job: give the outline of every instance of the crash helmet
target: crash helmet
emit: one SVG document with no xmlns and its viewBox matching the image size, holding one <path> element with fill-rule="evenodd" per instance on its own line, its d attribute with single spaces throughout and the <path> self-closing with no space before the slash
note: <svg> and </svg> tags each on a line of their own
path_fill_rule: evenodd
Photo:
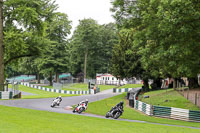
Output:
<svg viewBox="0 0 200 133">
<path fill-rule="evenodd" d="M 121 100 L 120 105 L 123 105 L 125 103 L 122 101 Z"/>
<path fill-rule="evenodd" d="M 85 102 L 88 102 L 88 99 L 85 99 Z"/>
<path fill-rule="evenodd" d="M 61 98 L 61 96 L 58 97 Z"/>
</svg>

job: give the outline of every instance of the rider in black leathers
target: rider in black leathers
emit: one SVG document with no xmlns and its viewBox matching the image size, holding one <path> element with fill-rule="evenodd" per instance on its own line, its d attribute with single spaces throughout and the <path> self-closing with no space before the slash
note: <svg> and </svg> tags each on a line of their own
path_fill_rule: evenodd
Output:
<svg viewBox="0 0 200 133">
<path fill-rule="evenodd" d="M 122 100 L 121 102 L 116 105 L 116 106 L 112 108 L 112 113 L 110 114 L 114 114 L 117 110 L 115 109 L 119 108 L 123 110 L 123 106 L 124 102 Z"/>
</svg>

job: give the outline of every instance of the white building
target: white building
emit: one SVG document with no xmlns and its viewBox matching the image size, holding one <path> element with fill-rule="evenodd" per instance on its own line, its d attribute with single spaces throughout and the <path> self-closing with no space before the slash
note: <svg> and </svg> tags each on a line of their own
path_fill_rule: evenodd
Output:
<svg viewBox="0 0 200 133">
<path fill-rule="evenodd" d="M 107 74 L 97 74 L 96 79 L 96 84 L 101 85 L 99 84 L 108 85 L 120 85 L 118 84 L 122 85 L 127 84 L 127 81 L 124 79 L 119 81 L 119 79 L 110 74 L 106 73 Z"/>
</svg>

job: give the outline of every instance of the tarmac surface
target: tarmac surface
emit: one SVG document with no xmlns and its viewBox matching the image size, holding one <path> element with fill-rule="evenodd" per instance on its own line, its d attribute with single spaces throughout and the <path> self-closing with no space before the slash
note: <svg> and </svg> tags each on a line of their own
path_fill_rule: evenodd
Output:
<svg viewBox="0 0 200 133">
<path fill-rule="evenodd" d="M 106 90 L 96 94 L 89 95 L 85 95 L 68 97 L 62 97 L 62 101 L 59 107 L 53 107 L 55 108 L 50 107 L 51 104 L 54 98 L 33 99 L 27 99 L 9 100 L 0 100 L 0 105 L 3 105 L 13 107 L 17 107 L 30 109 L 47 111 L 51 112 L 64 113 L 78 115 L 84 115 L 84 116 L 108 119 L 104 117 L 106 116 L 94 115 L 96 114 L 81 113 L 83 114 L 72 113 L 72 110 L 69 108 L 73 105 L 77 105 L 80 101 L 87 99 L 89 100 L 89 103 L 97 101 L 111 97 L 121 94 L 122 93 L 114 93 L 113 94 L 112 89 L 108 90 Z M 200 129 L 200 128 L 194 127 L 184 126 L 176 125 L 164 124 L 148 122 L 144 121 L 134 120 L 122 119 L 120 118 L 116 120 L 123 121 L 133 122 L 142 123 L 146 123 L 160 125 L 171 126 L 178 127 L 182 127 L 196 129 Z M 139 90 L 141 88 L 134 88 L 135 91 Z M 24 93 L 27 94 L 29 93 Z M 32 95 L 34 94 L 29 94 Z M 110 117 L 109 119 L 111 119 Z M 58 95 L 59 97 L 59 94 Z"/>
</svg>

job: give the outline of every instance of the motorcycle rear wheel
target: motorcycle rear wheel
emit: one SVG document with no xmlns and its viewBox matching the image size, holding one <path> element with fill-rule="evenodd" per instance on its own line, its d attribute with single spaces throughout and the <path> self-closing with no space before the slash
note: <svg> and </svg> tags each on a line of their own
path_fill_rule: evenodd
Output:
<svg viewBox="0 0 200 133">
<path fill-rule="evenodd" d="M 83 109 L 85 108 L 81 107 L 78 112 L 80 114 L 85 110 Z"/>
<path fill-rule="evenodd" d="M 118 119 L 121 115 L 120 111 L 119 113 L 118 111 L 114 116 L 113 118 L 116 119 Z"/>
</svg>

